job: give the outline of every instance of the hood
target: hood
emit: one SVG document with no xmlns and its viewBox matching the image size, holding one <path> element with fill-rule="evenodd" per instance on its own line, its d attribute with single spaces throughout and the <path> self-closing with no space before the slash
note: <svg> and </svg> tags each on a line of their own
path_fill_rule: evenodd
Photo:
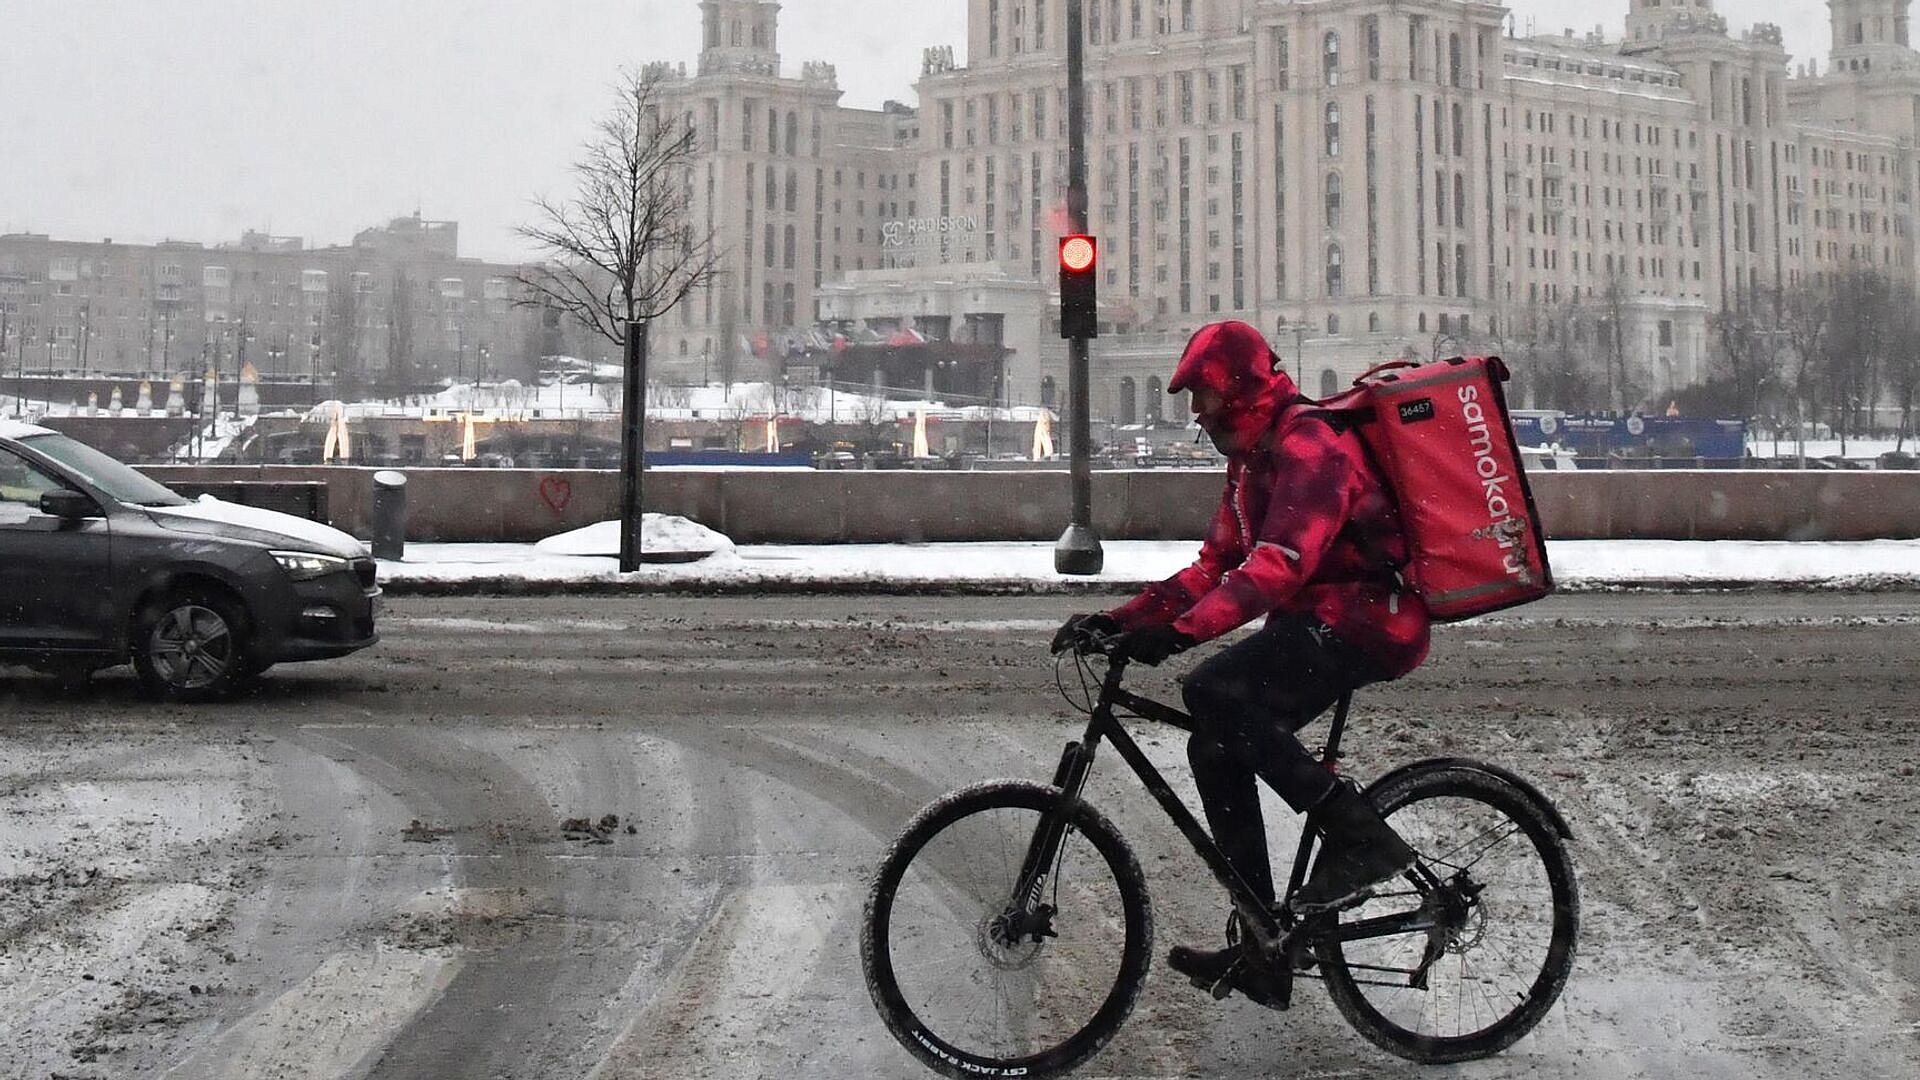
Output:
<svg viewBox="0 0 1920 1080">
<path fill-rule="evenodd" d="M 183 532 L 244 540 L 273 546 L 333 555 L 344 558 L 357 558 L 367 554 L 366 546 L 347 533 L 313 521 L 276 511 L 222 501 L 209 496 L 202 496 L 199 500 L 180 506 L 155 506 L 142 508 L 161 526 Z"/>
<path fill-rule="evenodd" d="M 1224 321 L 1204 326 L 1191 337 L 1168 385 L 1169 394 L 1203 387 L 1218 391 L 1228 404 L 1222 418 L 1240 438 L 1240 446 L 1251 446 L 1273 426 L 1281 409 L 1300 397 L 1298 389 L 1260 332 L 1246 322 Z"/>
</svg>

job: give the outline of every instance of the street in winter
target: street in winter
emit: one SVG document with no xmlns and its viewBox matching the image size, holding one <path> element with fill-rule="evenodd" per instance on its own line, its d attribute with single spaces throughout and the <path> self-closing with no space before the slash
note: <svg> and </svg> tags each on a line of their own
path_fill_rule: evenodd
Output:
<svg viewBox="0 0 1920 1080">
<path fill-rule="evenodd" d="M 381 647 L 335 664 L 277 672 L 246 698 L 208 709 L 142 703 L 130 679 L 106 674 L 78 701 L 28 677 L 0 682 L 8 706 L 0 818 L 10 888 L 0 903 L 0 1053 L 16 1075 L 490 1077 L 912 1076 L 919 1070 L 874 1016 L 854 943 L 867 879 L 886 843 L 917 808 L 945 790 L 992 776 L 1044 779 L 1080 724 L 1058 695 L 1044 639 L 1074 605 L 1061 597 L 398 598 Z M 1471 1077 L 1898 1077 L 1917 1067 L 1916 743 L 1908 671 L 1920 637 L 1909 596 L 1762 593 L 1568 596 L 1441 630 L 1432 663 L 1407 680 L 1359 693 L 1346 767 L 1364 779 L 1416 757 L 1458 753 L 1502 763 L 1534 779 L 1571 821 L 1586 922 L 1575 971 L 1557 1010 L 1506 1055 L 1460 1068 Z M 1309 981 L 1287 1014 L 1208 997 L 1156 964 L 1136 1012 L 1089 1072 L 1101 1076 L 1416 1075 L 1359 1040 Z M 1218 889 L 1114 757 L 1097 766 L 1088 797 L 1122 829 L 1146 867 L 1162 944 L 1210 937 L 1225 916 Z M 1191 800 L 1178 733 L 1147 728 L 1144 746 Z M 1149 694 L 1172 694 L 1166 671 L 1137 680 Z M 1292 816 L 1277 812 L 1275 846 L 1289 844 Z"/>
<path fill-rule="evenodd" d="M 0 1080 L 597 1080 L 1418 1077 L 1584 1080 L 1907 1080 L 1920 1074 L 1920 455 L 1920 66 L 1905 0 L 1509 0 L 571 0 L 567 4 L 101 0 L 8 6 L 0 59 Z"/>
</svg>

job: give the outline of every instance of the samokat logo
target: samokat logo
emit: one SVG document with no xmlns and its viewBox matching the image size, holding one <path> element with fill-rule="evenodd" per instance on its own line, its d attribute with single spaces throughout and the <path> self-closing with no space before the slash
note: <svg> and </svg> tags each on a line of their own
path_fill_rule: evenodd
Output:
<svg viewBox="0 0 1920 1080">
<path fill-rule="evenodd" d="M 1476 386 L 1469 384 L 1460 387 L 1457 392 L 1474 457 L 1475 471 L 1482 485 L 1489 525 L 1472 532 L 1477 538 L 1484 533 L 1506 551 L 1501 562 L 1505 573 L 1521 582 L 1531 582 L 1533 578 L 1526 552 L 1514 549 L 1525 528 L 1525 521 L 1515 518 L 1504 488 L 1513 479 L 1502 472 L 1500 463 L 1493 455 L 1492 435 Z"/>
<path fill-rule="evenodd" d="M 1400 423 L 1405 424 L 1434 419 L 1435 414 L 1435 408 L 1431 398 L 1422 398 L 1414 401 L 1399 403 L 1397 407 Z"/>
</svg>

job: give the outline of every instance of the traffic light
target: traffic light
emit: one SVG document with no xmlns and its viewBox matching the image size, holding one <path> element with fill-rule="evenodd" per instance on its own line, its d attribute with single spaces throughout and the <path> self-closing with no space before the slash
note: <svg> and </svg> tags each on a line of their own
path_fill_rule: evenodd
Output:
<svg viewBox="0 0 1920 1080">
<path fill-rule="evenodd" d="M 1096 295 L 1097 241 L 1092 235 L 1073 234 L 1061 237 L 1059 252 L 1061 311 L 1061 334 L 1063 338 L 1097 338 L 1097 299 Z"/>
</svg>

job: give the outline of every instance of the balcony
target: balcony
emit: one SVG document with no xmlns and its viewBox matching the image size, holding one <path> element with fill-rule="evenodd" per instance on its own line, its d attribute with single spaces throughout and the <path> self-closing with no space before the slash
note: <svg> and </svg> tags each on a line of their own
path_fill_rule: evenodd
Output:
<svg viewBox="0 0 1920 1080">
<path fill-rule="evenodd" d="M 1563 215 L 1565 211 L 1565 198 L 1560 196 L 1544 196 L 1542 200 L 1543 209 L 1548 215 L 1555 216 Z"/>
<path fill-rule="evenodd" d="M 1565 166 L 1557 161 L 1543 161 L 1540 166 L 1542 176 L 1548 179 L 1555 180 L 1564 178 L 1566 174 Z"/>
</svg>

